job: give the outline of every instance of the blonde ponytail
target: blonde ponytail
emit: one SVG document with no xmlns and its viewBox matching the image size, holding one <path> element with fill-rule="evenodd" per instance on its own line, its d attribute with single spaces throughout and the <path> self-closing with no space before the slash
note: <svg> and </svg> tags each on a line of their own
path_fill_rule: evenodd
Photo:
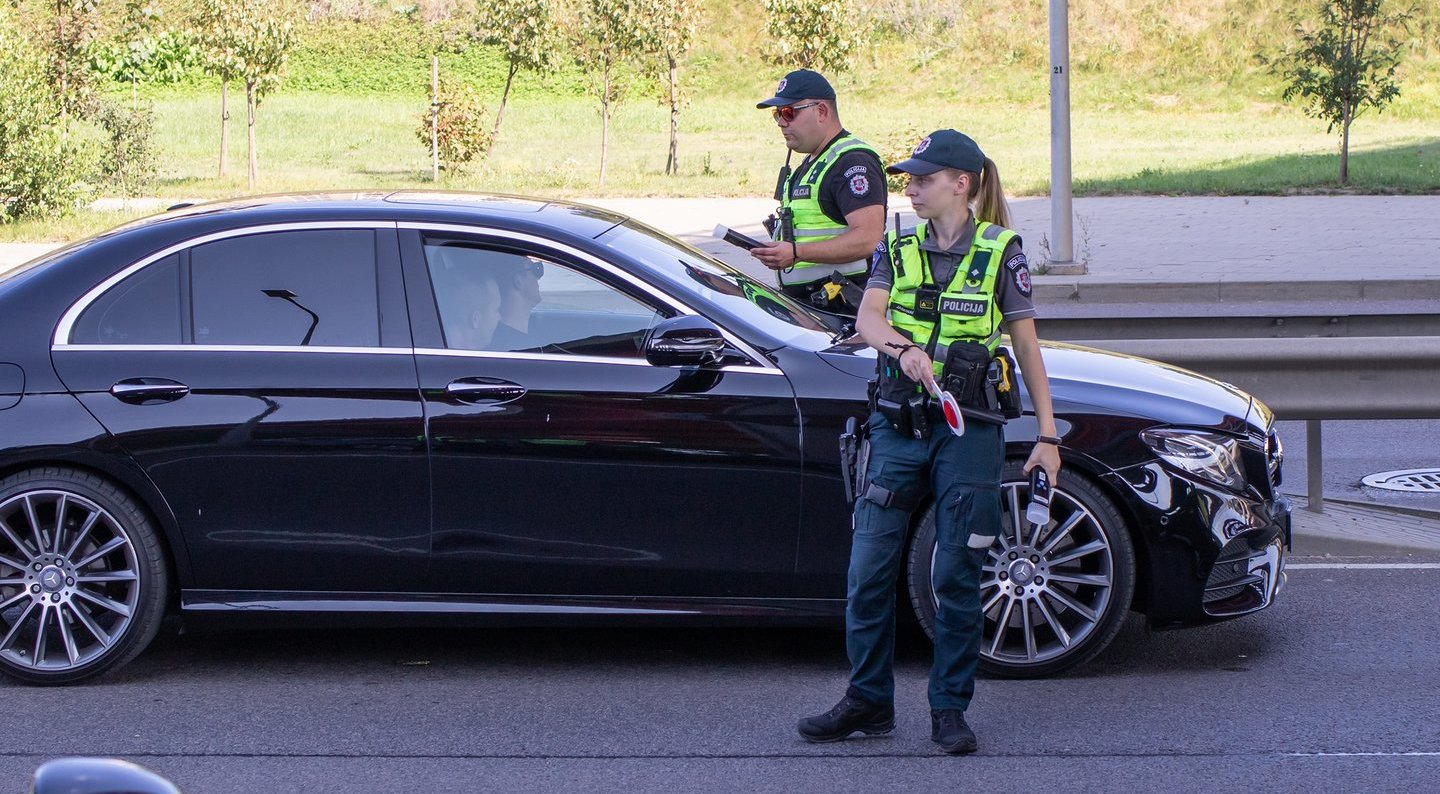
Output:
<svg viewBox="0 0 1440 794">
<path fill-rule="evenodd" d="M 986 157 L 983 162 L 983 175 L 972 175 L 972 186 L 970 201 L 974 205 L 977 220 L 992 223 L 1009 229 L 1010 223 L 1008 204 L 1003 192 L 997 166 L 990 158 Z"/>
</svg>

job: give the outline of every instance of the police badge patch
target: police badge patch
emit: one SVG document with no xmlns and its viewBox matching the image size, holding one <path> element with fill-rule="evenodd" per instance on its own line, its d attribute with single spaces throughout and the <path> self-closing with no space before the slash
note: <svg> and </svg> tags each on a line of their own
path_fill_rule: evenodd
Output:
<svg viewBox="0 0 1440 794">
<path fill-rule="evenodd" d="M 1006 262 L 1006 268 L 1011 272 L 1016 287 L 1024 297 L 1031 297 L 1032 286 L 1027 259 L 1023 253 L 1019 253 Z"/>
<path fill-rule="evenodd" d="M 787 79 L 783 78 L 779 81 L 777 86 L 776 91 L 777 96 L 781 94 L 785 89 L 787 84 Z"/>
<path fill-rule="evenodd" d="M 867 195 L 870 188 L 870 184 L 867 177 L 863 174 L 852 177 L 849 181 L 849 188 L 851 193 L 857 197 L 861 197 Z"/>
<path fill-rule="evenodd" d="M 913 155 L 918 155 L 927 150 L 931 143 L 931 138 L 927 136 L 919 142 L 913 151 Z"/>
</svg>

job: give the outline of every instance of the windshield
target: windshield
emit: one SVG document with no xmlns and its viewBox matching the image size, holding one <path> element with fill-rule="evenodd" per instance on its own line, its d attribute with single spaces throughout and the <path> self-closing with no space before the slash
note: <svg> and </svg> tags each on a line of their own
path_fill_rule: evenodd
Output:
<svg viewBox="0 0 1440 794">
<path fill-rule="evenodd" d="M 628 221 L 600 235 L 600 242 L 645 262 L 688 289 L 692 289 L 700 299 L 737 318 L 783 344 L 816 350 L 829 347 L 839 325 L 767 285 L 697 249 L 633 221 Z"/>
</svg>

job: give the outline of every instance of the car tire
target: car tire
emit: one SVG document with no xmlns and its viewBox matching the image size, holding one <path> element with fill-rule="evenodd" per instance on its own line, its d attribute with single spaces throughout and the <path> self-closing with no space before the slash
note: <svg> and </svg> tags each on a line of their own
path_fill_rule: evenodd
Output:
<svg viewBox="0 0 1440 794">
<path fill-rule="evenodd" d="M 22 471 L 0 480 L 0 672 L 29 684 L 60 685 L 81 682 L 121 667 L 143 651 L 159 630 L 167 601 L 169 584 L 164 549 L 152 519 L 136 502 L 113 483 L 90 473 L 67 468 L 46 467 Z"/>
<path fill-rule="evenodd" d="M 1092 660 L 1108 646 L 1122 626 L 1130 607 L 1135 583 L 1135 551 L 1124 521 L 1111 500 L 1083 475 L 1063 470 L 1052 496 L 1051 521 L 1039 535 L 1023 523 L 1023 511 L 1028 502 L 1028 479 L 1019 460 L 1007 462 L 1002 473 L 1002 523 L 1000 535 L 990 548 L 981 573 L 981 604 L 985 614 L 979 667 L 988 674 L 1014 678 L 1041 678 L 1070 670 Z M 932 503 L 919 520 L 908 555 L 908 587 L 913 609 L 924 631 L 933 640 L 937 600 L 930 580 L 935 551 L 935 511 Z M 1006 628 L 997 642 L 1002 620 Z"/>
</svg>

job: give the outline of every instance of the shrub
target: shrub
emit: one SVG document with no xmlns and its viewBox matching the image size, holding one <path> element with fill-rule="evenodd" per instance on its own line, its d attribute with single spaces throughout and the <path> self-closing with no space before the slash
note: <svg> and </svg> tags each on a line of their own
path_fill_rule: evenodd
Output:
<svg viewBox="0 0 1440 794">
<path fill-rule="evenodd" d="M 826 72 L 841 71 L 848 69 L 852 52 L 862 41 L 864 16 L 855 6 L 853 0 L 764 0 L 770 44 L 765 56 L 771 63 L 789 68 L 804 67 Z"/>
<path fill-rule="evenodd" d="M 114 102 L 104 102 L 99 107 L 95 120 L 106 134 L 100 172 L 107 183 L 120 191 L 122 196 L 134 196 L 150 185 L 157 171 L 157 159 L 153 144 L 154 114 L 148 107 L 130 108 Z"/>
<path fill-rule="evenodd" d="M 0 223 L 32 216 L 67 214 L 88 190 L 87 178 L 92 172 L 95 160 L 93 151 L 77 138 L 65 136 L 58 105 L 53 97 L 39 55 L 19 32 L 9 10 L 0 4 Z"/>
<path fill-rule="evenodd" d="M 477 90 L 472 85 L 444 81 L 440 83 L 437 139 L 440 163 L 446 168 L 456 168 L 483 156 L 490 148 L 492 137 L 487 125 L 488 112 Z M 416 134 L 428 152 L 431 144 L 431 111 L 421 114 Z"/>
</svg>

